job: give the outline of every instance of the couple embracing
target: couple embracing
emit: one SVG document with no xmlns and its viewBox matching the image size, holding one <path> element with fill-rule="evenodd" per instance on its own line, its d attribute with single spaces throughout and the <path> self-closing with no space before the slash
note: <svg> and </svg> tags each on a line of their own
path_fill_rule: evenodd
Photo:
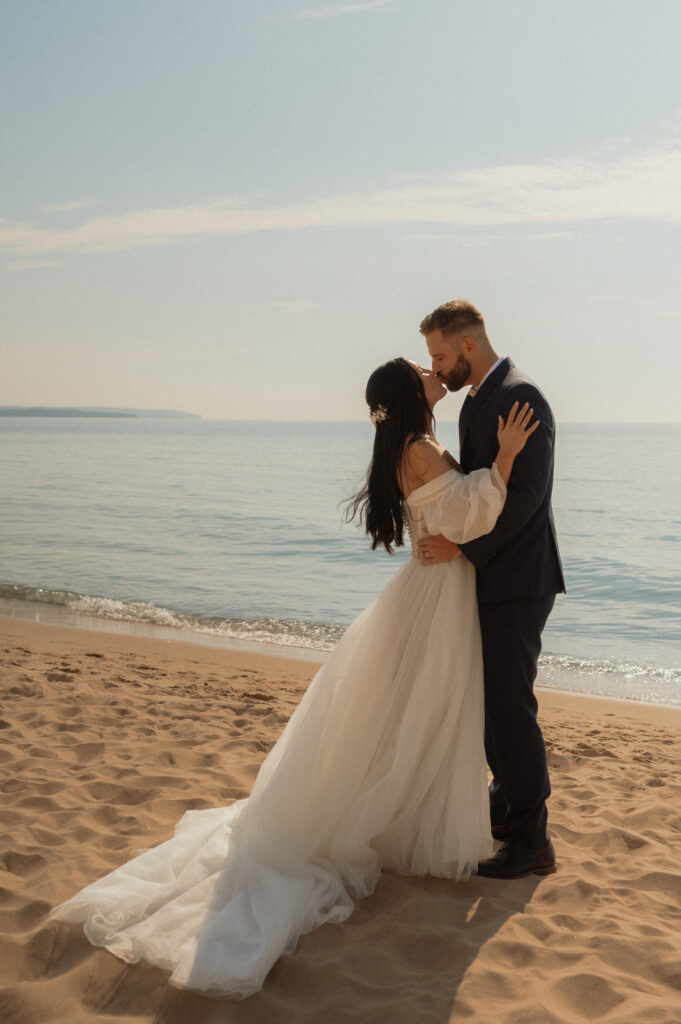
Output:
<svg viewBox="0 0 681 1024">
<path fill-rule="evenodd" d="M 463 879 L 475 874 L 506 879 L 555 871 L 555 854 L 547 830 L 548 770 L 533 688 L 543 628 L 563 581 L 551 510 L 554 421 L 543 393 L 506 358 L 498 358 L 487 336 L 482 315 L 472 304 L 459 299 L 439 307 L 420 324 L 432 362 L 432 371 L 398 358 L 372 373 L 365 392 L 375 430 L 373 455 L 365 486 L 350 503 L 377 547 L 403 544 L 408 530 L 413 555 L 375 600 L 354 622 L 316 676 L 260 770 L 250 796 L 226 807 L 185 813 L 173 837 L 95 882 L 52 911 L 56 919 L 83 923 L 89 940 L 130 962 L 145 959 L 171 972 L 171 984 L 240 999 L 257 991 L 279 955 L 293 952 L 300 936 L 324 923 L 346 920 L 355 900 L 372 893 L 382 871 Z M 436 441 L 433 408 L 447 392 L 470 386 L 460 416 L 460 464 Z M 495 854 L 493 838 L 503 842 Z"/>
</svg>

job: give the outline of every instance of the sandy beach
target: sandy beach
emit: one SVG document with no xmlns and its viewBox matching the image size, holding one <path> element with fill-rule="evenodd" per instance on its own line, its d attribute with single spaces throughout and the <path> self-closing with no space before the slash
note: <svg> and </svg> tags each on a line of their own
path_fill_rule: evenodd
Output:
<svg viewBox="0 0 681 1024">
<path fill-rule="evenodd" d="M 681 782 L 678 772 L 681 710 L 541 691 L 540 706 L 552 772 L 550 823 L 559 861 L 557 874 L 505 882 L 478 878 L 462 883 L 384 875 L 374 895 L 360 903 L 346 924 L 325 926 L 303 938 L 295 955 L 277 962 L 262 992 L 242 1002 L 210 999 L 168 987 L 164 972 L 143 964 L 128 966 L 90 945 L 76 927 L 46 921 L 51 907 L 137 852 L 168 838 L 184 810 L 223 805 L 248 793 L 262 760 L 295 707 L 316 669 L 313 663 L 162 640 L 93 632 L 1 619 L 0 818 L 3 828 L 0 855 L 0 1021 L 4 1024 L 189 1024 L 227 1022 L 361 1022 L 365 1024 L 443 1024 L 452 1020 L 502 1024 L 571 1024 L 588 1020 L 618 1024 L 680 1024 L 681 1015 Z"/>
</svg>

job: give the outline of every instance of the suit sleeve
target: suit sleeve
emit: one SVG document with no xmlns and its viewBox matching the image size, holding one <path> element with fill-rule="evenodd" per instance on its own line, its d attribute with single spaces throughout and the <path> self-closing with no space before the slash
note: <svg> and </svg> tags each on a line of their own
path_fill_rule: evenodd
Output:
<svg viewBox="0 0 681 1024">
<path fill-rule="evenodd" d="M 505 505 L 495 526 L 489 534 L 460 546 L 464 554 L 478 569 L 484 567 L 525 525 L 543 502 L 550 480 L 554 432 L 553 417 L 546 401 L 538 391 L 530 386 L 521 386 L 507 392 L 503 406 L 498 407 L 500 414 L 506 418 L 514 401 L 519 401 L 521 405 L 528 400 L 534 411 L 534 418 L 540 420 L 540 427 L 530 436 L 523 451 L 516 457 L 508 485 Z"/>
</svg>

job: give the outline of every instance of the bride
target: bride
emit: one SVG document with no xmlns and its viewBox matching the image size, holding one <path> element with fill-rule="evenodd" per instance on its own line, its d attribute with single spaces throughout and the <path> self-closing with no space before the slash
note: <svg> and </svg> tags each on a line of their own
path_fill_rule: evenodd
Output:
<svg viewBox="0 0 681 1024">
<path fill-rule="evenodd" d="M 483 740 L 483 676 L 474 569 L 463 557 L 425 569 L 413 556 L 350 627 L 317 675 L 260 769 L 250 796 L 225 807 L 185 812 L 171 839 L 133 859 L 81 891 L 51 912 L 58 920 L 82 923 L 88 939 L 130 963 L 143 959 L 171 972 L 170 983 L 215 996 L 245 997 L 259 990 L 280 955 L 294 951 L 300 936 L 327 922 L 343 922 L 353 911 L 353 900 L 372 893 L 382 871 L 465 879 L 492 850 Z M 374 452 L 365 487 L 350 504 L 372 538 L 372 547 L 401 545 L 405 521 L 415 554 L 417 540 L 429 531 L 463 543 L 491 530 L 502 508 L 513 461 L 534 429 L 531 409 L 514 407 L 498 430 L 499 451 L 493 466 L 464 476 L 433 435 L 433 406 L 447 391 L 435 375 L 399 357 L 378 368 L 369 379 L 366 396 L 375 430 Z"/>
</svg>

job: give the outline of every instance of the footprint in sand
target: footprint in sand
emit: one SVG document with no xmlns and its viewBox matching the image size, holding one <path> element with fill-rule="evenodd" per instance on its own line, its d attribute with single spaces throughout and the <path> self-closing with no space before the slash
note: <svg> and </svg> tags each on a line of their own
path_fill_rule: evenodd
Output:
<svg viewBox="0 0 681 1024">
<path fill-rule="evenodd" d="M 28 677 L 20 677 L 20 682 L 10 687 L 8 693 L 13 695 L 32 698 L 42 696 L 42 688 Z"/>
<path fill-rule="evenodd" d="M 21 877 L 29 877 L 41 870 L 45 867 L 46 861 L 44 857 L 38 854 L 25 854 L 18 851 L 8 850 L 0 857 L 0 865 L 8 872 Z"/>
<path fill-rule="evenodd" d="M 73 747 L 73 751 L 79 763 L 84 764 L 101 757 L 105 749 L 105 744 L 102 742 L 83 742 L 77 744 Z"/>
<path fill-rule="evenodd" d="M 608 1013 L 623 1001 L 623 996 L 616 992 L 610 983 L 597 975 L 581 972 L 562 978 L 552 986 L 560 1004 L 569 1012 L 573 1014 L 578 1014 L 587 1020 L 596 1019 Z"/>
<path fill-rule="evenodd" d="M 52 906 L 48 902 L 40 900 L 33 900 L 18 908 L 0 911 L 0 918 L 4 932 L 27 931 L 33 927 L 37 922 L 46 917 Z"/>
</svg>

